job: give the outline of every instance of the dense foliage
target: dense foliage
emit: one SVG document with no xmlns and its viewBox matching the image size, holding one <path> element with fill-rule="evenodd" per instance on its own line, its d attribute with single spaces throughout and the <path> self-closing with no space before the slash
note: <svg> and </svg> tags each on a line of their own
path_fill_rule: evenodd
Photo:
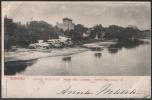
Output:
<svg viewBox="0 0 152 100">
<path fill-rule="evenodd" d="M 74 29 L 72 30 L 63 31 L 62 29 L 59 29 L 55 26 L 53 26 L 44 21 L 33 21 L 29 22 L 24 25 L 20 23 L 16 23 L 11 19 L 5 18 L 4 21 L 4 29 L 5 39 L 4 37 L 5 43 L 5 49 L 10 49 L 12 45 L 13 46 L 26 47 L 31 43 L 34 43 L 38 41 L 38 40 L 42 40 L 47 41 L 45 40 L 51 39 L 58 38 L 59 34 L 65 35 L 72 38 L 73 41 L 82 41 L 87 38 L 83 36 L 84 33 L 88 35 L 87 39 L 88 41 L 91 40 L 95 39 L 96 36 L 98 36 L 99 40 L 102 40 L 115 39 L 121 42 L 124 41 L 124 42 L 132 40 L 134 38 L 145 38 L 150 37 L 149 33 L 150 34 L 149 30 L 143 31 L 142 31 L 135 27 L 123 27 L 115 25 L 111 25 L 108 27 L 103 27 L 101 24 L 93 26 L 94 27 L 88 28 L 80 24 L 75 25 Z"/>
</svg>

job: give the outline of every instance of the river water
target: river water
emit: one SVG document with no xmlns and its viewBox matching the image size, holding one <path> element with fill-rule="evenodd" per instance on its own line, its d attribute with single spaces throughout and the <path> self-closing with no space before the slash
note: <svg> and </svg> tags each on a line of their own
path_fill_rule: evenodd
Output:
<svg viewBox="0 0 152 100">
<path fill-rule="evenodd" d="M 15 65 L 10 67 L 6 66 L 5 73 L 7 75 L 38 75 L 59 76 L 111 76 L 134 76 L 138 75 L 136 76 L 142 75 L 140 76 L 150 75 L 151 61 L 150 59 L 151 55 L 151 48 L 150 44 L 145 44 L 147 45 L 139 45 L 134 47 L 128 48 L 124 47 L 120 48 L 104 48 L 104 50 L 99 51 L 87 50 L 84 52 L 77 53 L 67 56 L 44 57 L 35 60 L 31 60 L 24 62 L 13 62 L 16 63 Z"/>
</svg>

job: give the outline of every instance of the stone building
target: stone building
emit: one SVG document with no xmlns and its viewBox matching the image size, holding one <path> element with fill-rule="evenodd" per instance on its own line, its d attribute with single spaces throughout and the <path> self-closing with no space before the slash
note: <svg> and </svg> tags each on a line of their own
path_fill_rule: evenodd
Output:
<svg viewBox="0 0 152 100">
<path fill-rule="evenodd" d="M 67 18 L 63 18 L 63 23 L 57 23 L 57 26 L 58 28 L 64 30 L 62 31 L 70 30 L 74 29 L 74 22 L 73 24 L 72 19 Z"/>
</svg>

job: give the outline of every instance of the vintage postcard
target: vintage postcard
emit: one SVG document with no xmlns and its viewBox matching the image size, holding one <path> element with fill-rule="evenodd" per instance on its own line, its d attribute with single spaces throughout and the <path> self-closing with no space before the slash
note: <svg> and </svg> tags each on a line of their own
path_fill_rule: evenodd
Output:
<svg viewBox="0 0 152 100">
<path fill-rule="evenodd" d="M 139 2 L 107 1 L 109 2 L 101 1 L 82 1 L 84 2 L 76 1 L 72 2 L 68 1 L 57 1 L 59 2 L 51 1 L 2 1 L 2 14 L 1 18 L 2 22 L 2 86 L 2 97 L 5 98 L 151 98 L 151 76 L 151 23 L 150 2 Z"/>
</svg>

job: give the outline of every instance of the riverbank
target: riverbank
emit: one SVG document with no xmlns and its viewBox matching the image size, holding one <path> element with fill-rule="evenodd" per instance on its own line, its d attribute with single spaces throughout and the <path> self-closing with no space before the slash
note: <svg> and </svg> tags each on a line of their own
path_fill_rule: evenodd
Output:
<svg viewBox="0 0 152 100">
<path fill-rule="evenodd" d="M 14 61 L 23 61 L 36 59 L 48 57 L 63 56 L 68 56 L 70 55 L 79 53 L 87 51 L 87 50 L 86 48 L 74 47 L 76 48 L 71 48 L 55 49 L 49 49 L 45 50 L 45 52 L 40 51 L 42 50 L 30 49 L 19 49 L 13 52 L 5 52 L 5 62 Z"/>
<path fill-rule="evenodd" d="M 111 41 L 107 42 L 100 42 L 102 41 L 98 42 L 100 41 L 97 42 L 84 44 L 82 45 L 76 45 L 72 47 L 65 48 L 55 49 L 33 49 L 19 48 L 15 51 L 13 51 L 5 52 L 5 62 L 12 61 L 21 61 L 30 60 L 42 58 L 48 57 L 63 56 L 68 56 L 70 55 L 79 53 L 84 52 L 90 49 L 86 46 L 91 46 L 98 47 L 96 46 L 105 47 L 109 45 L 115 43 Z"/>
<path fill-rule="evenodd" d="M 84 52 L 90 50 L 95 50 L 100 51 L 104 49 L 105 48 L 122 48 L 123 46 L 127 48 L 129 48 L 133 47 L 138 44 L 139 45 L 141 43 L 147 43 L 147 41 L 148 40 L 143 40 L 146 41 L 146 42 L 143 42 L 139 41 L 135 43 L 133 42 L 129 42 L 125 44 L 123 42 L 118 43 L 113 41 L 99 41 L 91 43 L 86 43 L 82 45 L 76 45 L 72 47 L 63 48 L 55 49 L 51 48 L 53 49 L 33 49 L 19 48 L 15 51 L 9 51 L 5 52 L 5 62 L 14 61 L 23 61 L 36 59 L 48 57 L 63 56 L 68 56 L 79 53 Z"/>
</svg>

